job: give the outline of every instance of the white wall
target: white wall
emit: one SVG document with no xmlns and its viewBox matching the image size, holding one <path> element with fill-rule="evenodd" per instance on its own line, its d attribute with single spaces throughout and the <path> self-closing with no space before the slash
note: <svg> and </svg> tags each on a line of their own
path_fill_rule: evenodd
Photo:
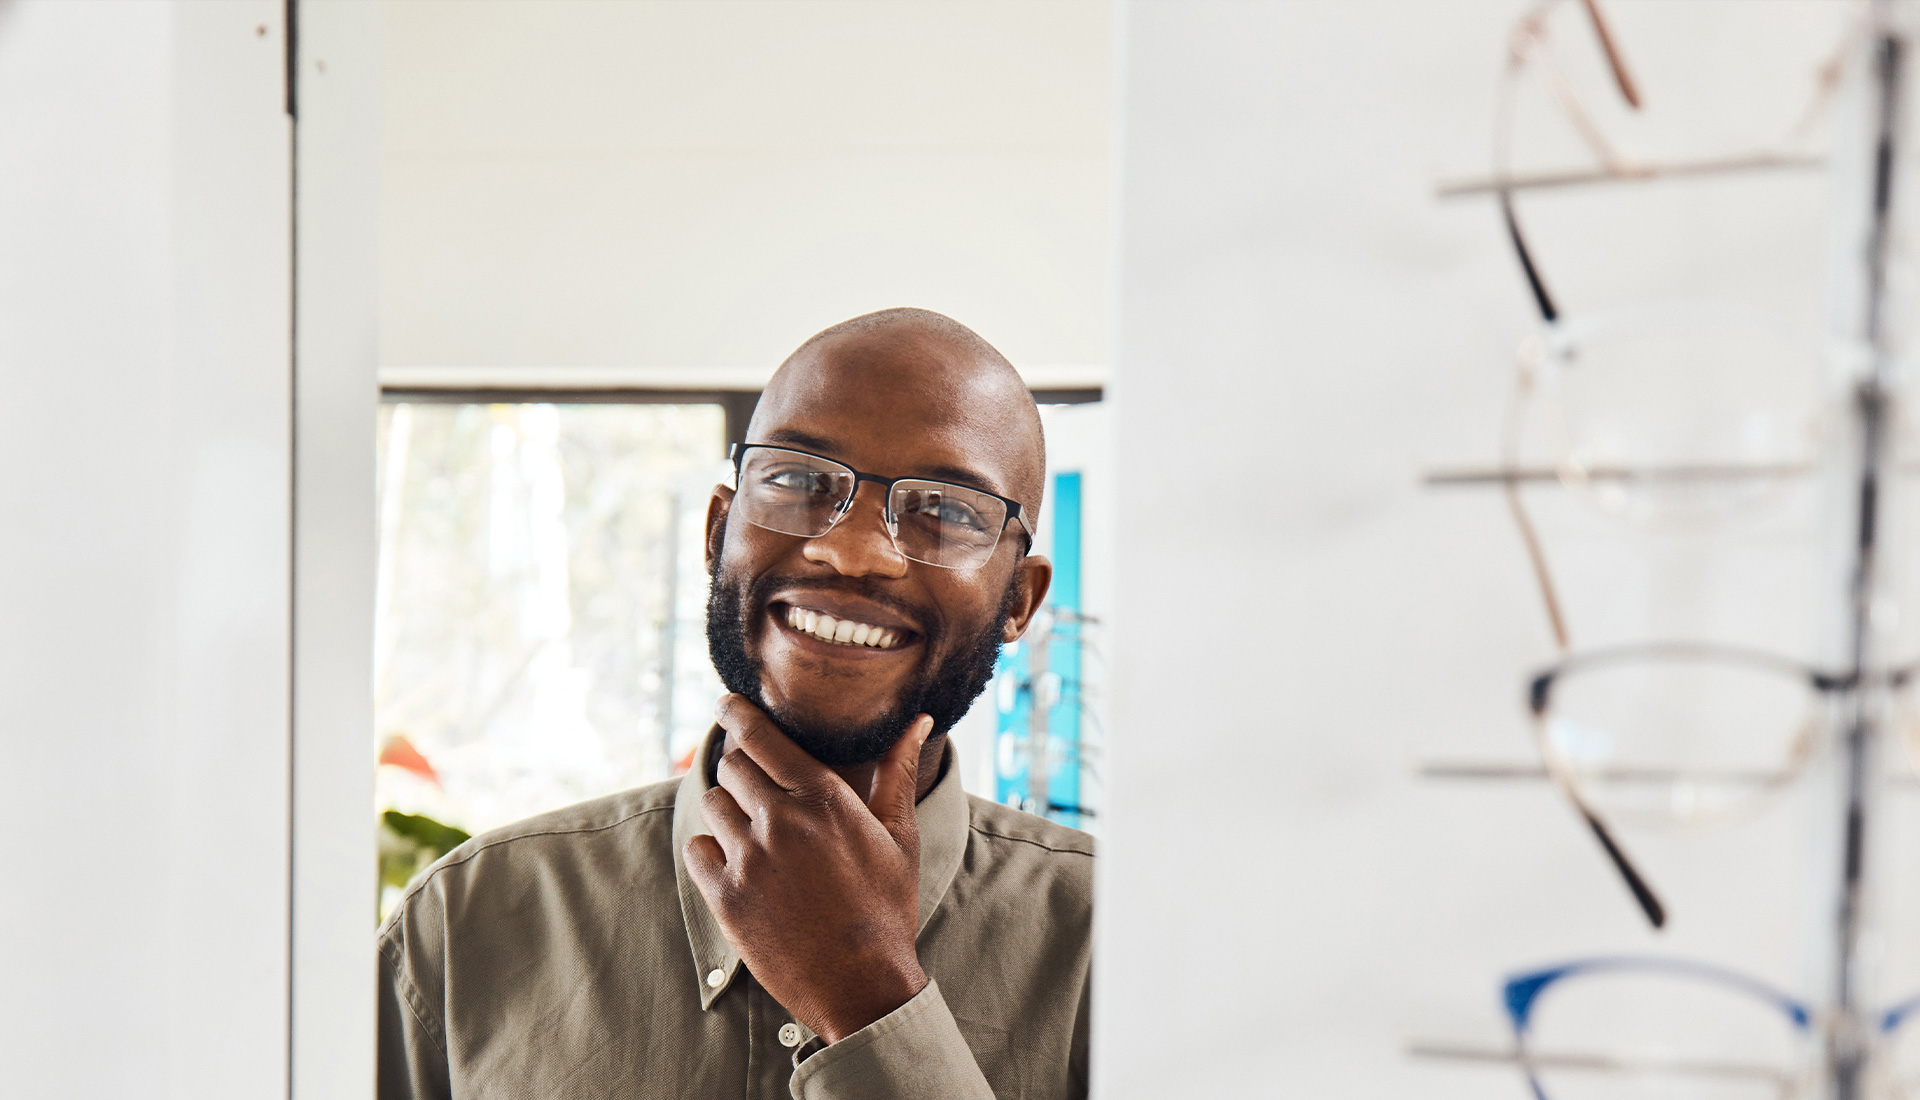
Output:
<svg viewBox="0 0 1920 1100">
<path fill-rule="evenodd" d="M 1544 783 L 1443 784 L 1414 778 L 1424 757 L 1525 763 L 1533 755 L 1521 705 L 1522 676 L 1554 655 L 1519 545 L 1496 493 L 1420 489 L 1424 467 L 1492 464 L 1518 343 L 1537 326 L 1491 204 L 1435 200 L 1436 179 L 1487 170 L 1488 128 L 1509 25 L 1524 4 L 1139 2 L 1125 8 L 1120 240 L 1120 335 L 1113 390 L 1118 479 L 1131 519 L 1118 522 L 1115 763 L 1099 910 L 1097 1084 L 1102 1096 L 1523 1096 L 1512 1069 L 1434 1066 L 1404 1056 L 1409 1039 L 1504 1046 L 1496 982 L 1524 966 L 1588 954 L 1656 951 L 1712 959 L 1811 994 L 1824 835 L 1798 802 L 1702 837 L 1625 836 L 1673 911 L 1666 933 L 1649 931 L 1585 831 Z M 1568 308 L 1582 309 L 1648 297 L 1735 298 L 1823 321 L 1827 195 L 1819 176 L 1522 200 Z M 1833 588 L 1805 552 L 1818 541 L 1784 521 L 1705 541 L 1623 532 L 1553 489 L 1532 493 L 1563 569 L 1578 644 L 1705 636 L 1816 656 Z M 1609 4 L 1624 42 L 1644 60 L 1650 105 L 1672 90 L 1655 77 L 1689 58 L 1770 57 L 1836 8 Z M 1666 37 L 1643 26 L 1662 15 L 1720 21 L 1706 33 Z M 1911 952 L 1896 935 L 1887 952 L 1911 978 Z"/>
<path fill-rule="evenodd" d="M 629 368 L 740 372 L 760 380 L 804 338 L 830 322 L 888 306 L 915 305 L 947 312 L 976 327 L 1022 367 L 1104 368 L 1108 360 L 1110 5 L 1104 0 L 853 2 L 398 2 L 386 3 L 382 368 Z"/>
<path fill-rule="evenodd" d="M 285 1091 L 287 1046 L 289 595 L 289 131 L 282 98 L 282 5 L 275 1 L 121 4 L 18 0 L 0 5 L 0 271 L 0 715 L 0 1028 L 0 1085 L 10 1097 L 264 1097 Z"/>
<path fill-rule="evenodd" d="M 346 0 L 301 0 L 298 31 L 297 218 L 297 341 L 295 363 L 294 604 L 292 1034 L 290 1092 L 294 1100 L 349 1100 L 370 1095 L 374 1076 L 374 984 L 370 915 L 375 912 L 372 675 L 376 373 L 378 336 L 380 11 L 377 5 Z"/>
</svg>

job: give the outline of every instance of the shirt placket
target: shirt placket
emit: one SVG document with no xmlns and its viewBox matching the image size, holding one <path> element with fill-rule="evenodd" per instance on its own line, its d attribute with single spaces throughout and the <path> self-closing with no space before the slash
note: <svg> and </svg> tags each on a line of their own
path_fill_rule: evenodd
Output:
<svg viewBox="0 0 1920 1100">
<path fill-rule="evenodd" d="M 747 973 L 742 973 L 748 993 L 748 1095 L 755 1100 L 784 1100 L 789 1097 L 794 1050 L 813 1038 L 813 1033 L 798 1022 Z"/>
</svg>

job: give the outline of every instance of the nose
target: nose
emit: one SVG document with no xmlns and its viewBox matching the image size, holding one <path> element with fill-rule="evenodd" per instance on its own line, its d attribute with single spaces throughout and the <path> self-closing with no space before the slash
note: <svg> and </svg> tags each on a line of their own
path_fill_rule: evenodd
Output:
<svg viewBox="0 0 1920 1100">
<path fill-rule="evenodd" d="M 908 560 L 900 553 L 887 529 L 884 512 L 884 488 L 864 481 L 857 489 L 845 515 L 824 534 L 803 543 L 802 551 L 807 560 L 828 565 L 841 575 L 850 576 L 876 575 L 892 579 L 905 576 Z"/>
</svg>

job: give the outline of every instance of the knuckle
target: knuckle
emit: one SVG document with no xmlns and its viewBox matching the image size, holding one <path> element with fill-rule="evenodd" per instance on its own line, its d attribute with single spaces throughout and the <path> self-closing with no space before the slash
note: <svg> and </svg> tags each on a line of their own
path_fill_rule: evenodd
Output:
<svg viewBox="0 0 1920 1100">
<path fill-rule="evenodd" d="M 821 838 L 823 832 L 817 815 L 807 812 L 802 807 L 784 804 L 771 809 L 765 817 L 763 841 L 768 847 L 797 843 L 808 847 Z"/>
<path fill-rule="evenodd" d="M 824 811 L 829 810 L 842 800 L 838 797 L 844 788 L 844 783 L 835 783 L 819 777 L 809 777 L 802 780 L 792 787 L 790 793 L 795 800 L 811 808 Z"/>
<path fill-rule="evenodd" d="M 738 923 L 743 916 L 754 913 L 758 899 L 743 880 L 730 879 L 722 883 L 718 891 L 720 906 L 731 922 Z"/>
<path fill-rule="evenodd" d="M 737 718 L 730 731 L 737 745 L 759 747 L 766 741 L 766 722 L 755 715 Z M 734 751 L 748 755 L 737 747 Z"/>
<path fill-rule="evenodd" d="M 755 878 L 764 875 L 767 861 L 763 849 L 756 845 L 746 845 L 737 855 L 736 859 L 728 864 L 728 874 L 723 877 L 722 887 L 733 896 L 738 896 L 746 892 Z"/>
<path fill-rule="evenodd" d="M 850 811 L 848 800 L 837 796 L 838 792 L 817 787 L 812 787 L 798 797 L 815 817 L 837 824 L 842 823 L 848 819 Z"/>
<path fill-rule="evenodd" d="M 775 802 L 767 807 L 765 813 L 759 816 L 770 836 L 790 833 L 801 824 L 791 804 L 784 802 Z"/>
<path fill-rule="evenodd" d="M 702 838 L 696 836 L 690 840 L 683 851 L 683 855 L 689 870 L 697 880 L 704 881 L 711 878 L 719 862 L 709 846 L 701 842 Z"/>
<path fill-rule="evenodd" d="M 717 784 L 711 790 L 723 791 L 745 804 L 760 797 L 764 784 L 758 768 L 748 756 L 735 750 L 722 760 L 722 764 L 716 771 Z"/>
</svg>

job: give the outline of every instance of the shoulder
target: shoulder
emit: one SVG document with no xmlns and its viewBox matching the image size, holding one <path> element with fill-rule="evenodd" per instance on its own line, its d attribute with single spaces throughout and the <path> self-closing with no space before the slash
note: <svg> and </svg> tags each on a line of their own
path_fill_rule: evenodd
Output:
<svg viewBox="0 0 1920 1100">
<path fill-rule="evenodd" d="M 461 844 L 417 876 L 388 917 L 377 938 L 385 1003 L 402 1006 L 434 1034 L 456 1026 L 450 992 L 460 987 L 464 1001 L 488 1013 L 517 998 L 544 998 L 552 975 L 588 973 L 616 958 L 619 944 L 636 938 L 650 945 L 684 940 L 670 839 L 677 780 L 637 788 L 559 809 L 480 834 Z"/>
<path fill-rule="evenodd" d="M 947 976 L 977 966 L 980 951 L 995 953 L 1000 968 L 1025 971 L 1048 990 L 1077 989 L 1090 956 L 1093 897 L 1093 841 L 1086 833 L 981 798 L 969 797 L 969 826 L 965 855 L 941 907 L 948 922 L 937 930 L 929 960 Z M 971 1008 L 954 1010 L 978 1020 L 1001 1009 L 970 1000 Z M 1053 996 L 1031 988 L 1025 996 Z"/>
<path fill-rule="evenodd" d="M 452 851 L 436 866 L 443 868 L 465 863 L 492 849 L 539 843 L 543 838 L 566 837 L 580 838 L 615 831 L 659 825 L 671 826 L 671 814 L 681 779 L 675 778 L 564 807 L 477 835 Z"/>
<path fill-rule="evenodd" d="M 537 891 L 564 893 L 616 877 L 651 873 L 672 879 L 671 842 L 673 808 L 680 780 L 675 778 L 569 806 L 479 834 L 450 851 L 415 878 L 395 910 L 395 917 L 432 899 L 433 905 L 454 911 L 484 896 L 497 899 Z"/>
<path fill-rule="evenodd" d="M 984 799 L 969 795 L 968 876 L 971 880 L 965 894 L 973 905 L 992 899 L 994 906 L 1004 905 L 1026 913 L 1048 911 L 1061 928 L 1084 928 L 1090 918 L 1093 886 L 1093 839 L 1087 833 Z"/>
<path fill-rule="evenodd" d="M 969 795 L 969 829 L 974 836 L 995 847 L 1021 845 L 1040 857 L 1055 856 L 1069 864 L 1089 864 L 1093 855 L 1093 838 L 1086 833 L 978 796 Z"/>
</svg>

